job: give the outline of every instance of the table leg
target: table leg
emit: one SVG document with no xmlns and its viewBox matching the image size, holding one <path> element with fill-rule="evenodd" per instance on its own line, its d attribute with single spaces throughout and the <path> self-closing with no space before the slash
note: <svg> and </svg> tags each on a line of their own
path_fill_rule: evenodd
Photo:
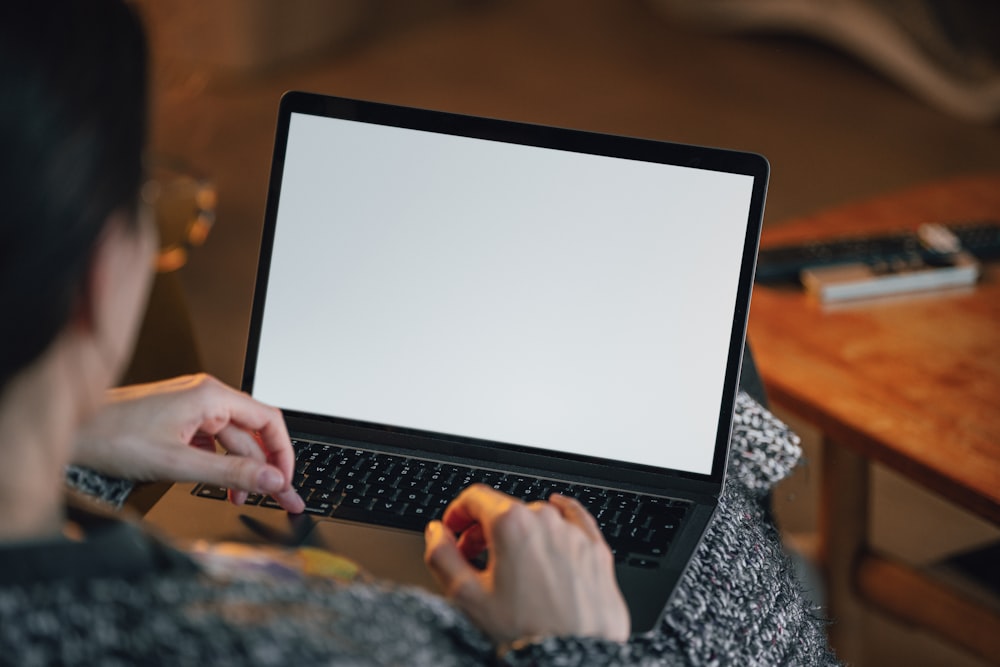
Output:
<svg viewBox="0 0 1000 667">
<path fill-rule="evenodd" d="M 831 645 L 841 660 L 853 664 L 863 664 L 864 650 L 864 609 L 854 587 L 854 573 L 856 565 L 867 544 L 869 497 L 869 464 L 864 458 L 824 436 L 822 446 L 822 474 L 818 523 L 819 533 L 819 554 L 824 578 L 827 607 L 826 613 L 831 622 L 829 633 Z"/>
<path fill-rule="evenodd" d="M 901 622 L 926 630 L 985 659 L 990 664 L 1000 664 L 1000 616 L 996 611 L 934 580 L 916 569 L 894 559 L 872 553 L 863 556 L 858 563 L 858 570 L 855 576 L 859 595 L 869 604 Z"/>
</svg>

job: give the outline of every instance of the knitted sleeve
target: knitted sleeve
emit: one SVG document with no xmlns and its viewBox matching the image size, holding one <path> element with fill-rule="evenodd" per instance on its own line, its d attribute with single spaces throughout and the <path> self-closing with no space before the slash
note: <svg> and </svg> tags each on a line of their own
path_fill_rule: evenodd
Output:
<svg viewBox="0 0 1000 667">
<path fill-rule="evenodd" d="M 729 476 L 737 480 L 744 486 L 759 495 L 765 494 L 779 481 L 789 475 L 799 462 L 802 452 L 799 437 L 780 420 L 746 393 L 740 390 L 737 397 L 730 441 Z"/>
<path fill-rule="evenodd" d="M 68 488 L 81 493 L 117 509 L 121 508 L 134 486 L 132 481 L 104 475 L 89 468 L 73 465 L 68 465 L 65 472 L 65 482 Z"/>
<path fill-rule="evenodd" d="M 786 425 L 742 391 L 738 396 L 732 432 L 728 479 L 719 506 L 702 542 L 682 578 L 658 629 L 622 644 L 592 638 L 554 637 L 523 646 L 505 655 L 500 663 L 509 667 L 553 665 L 607 667 L 631 665 L 765 665 L 788 664 L 825 667 L 839 664 L 828 645 L 822 613 L 804 592 L 762 498 L 770 488 L 793 470 L 801 455 L 800 440 Z"/>
</svg>

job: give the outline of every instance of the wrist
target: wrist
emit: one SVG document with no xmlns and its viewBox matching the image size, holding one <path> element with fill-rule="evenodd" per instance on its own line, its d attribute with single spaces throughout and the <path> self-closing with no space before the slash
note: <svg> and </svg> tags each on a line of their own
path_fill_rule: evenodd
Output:
<svg viewBox="0 0 1000 667">
<path fill-rule="evenodd" d="M 503 646 L 497 646 L 497 663 L 506 667 L 515 667 L 557 663 L 561 664 L 612 665 L 634 664 L 635 660 L 627 641 L 621 641 L 591 636 L 550 635 L 529 637 L 510 642 Z"/>
<path fill-rule="evenodd" d="M 495 652 L 497 657 L 501 660 L 510 654 L 519 652 L 528 649 L 533 645 L 538 644 L 545 640 L 548 636 L 540 635 L 530 635 L 524 637 L 508 641 L 503 641 L 496 644 Z"/>
</svg>

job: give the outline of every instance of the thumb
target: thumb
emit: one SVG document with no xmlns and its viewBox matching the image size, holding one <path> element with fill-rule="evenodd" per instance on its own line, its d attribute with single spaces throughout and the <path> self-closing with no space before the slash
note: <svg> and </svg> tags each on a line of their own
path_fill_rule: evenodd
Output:
<svg viewBox="0 0 1000 667">
<path fill-rule="evenodd" d="M 428 523 L 425 529 L 425 550 L 424 559 L 427 566 L 447 596 L 456 601 L 463 609 L 474 608 L 485 596 L 485 592 L 481 583 L 480 574 L 463 556 L 452 533 L 444 527 L 440 521 L 435 520 Z"/>
<path fill-rule="evenodd" d="M 193 447 L 186 447 L 171 452 L 170 461 L 164 461 L 167 474 L 173 479 L 214 484 L 242 491 L 269 494 L 277 493 L 288 487 L 282 471 L 264 461 L 246 456 L 232 455 L 226 456 Z"/>
<path fill-rule="evenodd" d="M 295 489 L 291 487 L 280 470 L 264 461 L 249 457 L 234 455 L 223 455 L 203 451 L 194 447 L 183 449 L 179 455 L 177 463 L 183 470 L 178 470 L 173 478 L 224 486 L 230 489 L 230 499 L 237 504 L 241 504 L 246 500 L 248 492 L 270 495 L 287 511 L 296 514 L 304 511 L 305 503 Z"/>
</svg>

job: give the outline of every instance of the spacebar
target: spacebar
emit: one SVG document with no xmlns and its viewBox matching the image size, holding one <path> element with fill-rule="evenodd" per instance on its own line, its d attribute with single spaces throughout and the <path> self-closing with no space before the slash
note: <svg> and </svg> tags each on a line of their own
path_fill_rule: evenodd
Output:
<svg viewBox="0 0 1000 667">
<path fill-rule="evenodd" d="M 355 507 L 350 507 L 341 505 L 332 513 L 331 518 L 362 522 L 416 531 L 422 531 L 428 521 L 428 517 L 401 515 L 394 513 L 379 512 L 374 510 Z"/>
</svg>

